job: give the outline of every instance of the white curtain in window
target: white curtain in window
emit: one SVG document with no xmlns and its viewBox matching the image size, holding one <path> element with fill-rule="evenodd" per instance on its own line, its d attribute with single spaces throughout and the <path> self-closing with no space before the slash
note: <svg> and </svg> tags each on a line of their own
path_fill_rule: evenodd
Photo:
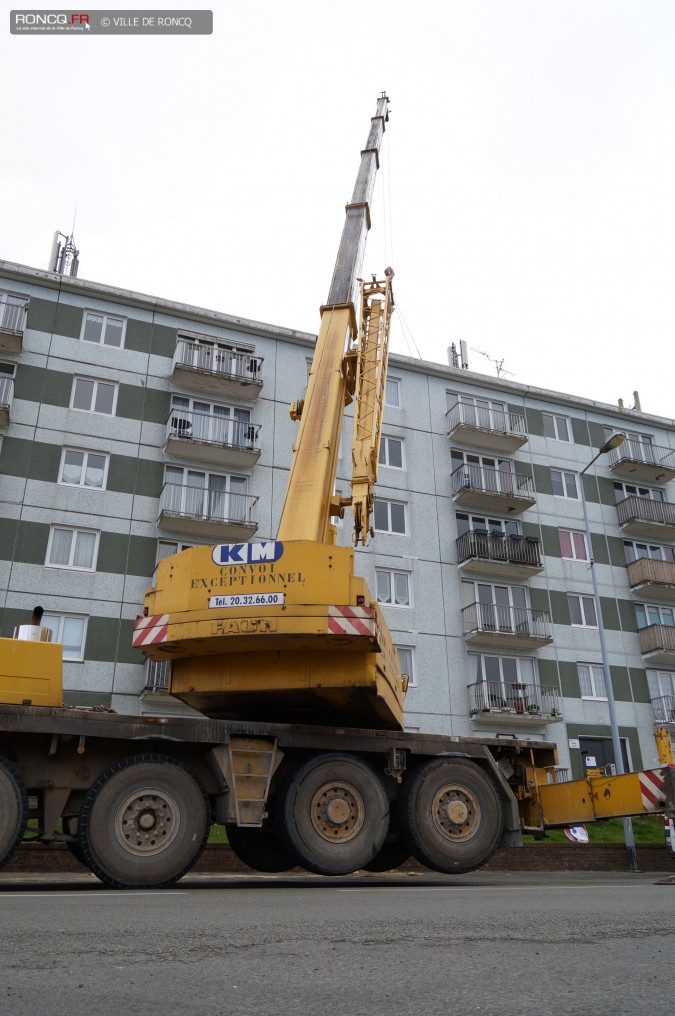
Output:
<svg viewBox="0 0 675 1016">
<path fill-rule="evenodd" d="M 51 564 L 68 566 L 70 562 L 70 557 L 72 541 L 75 534 L 71 530 L 63 529 L 54 529 L 52 535 L 52 541 L 50 557 Z"/>
<path fill-rule="evenodd" d="M 86 568 L 91 568 L 93 564 L 96 540 L 96 535 L 93 533 L 79 532 L 77 534 L 73 564 L 75 567 Z"/>
</svg>

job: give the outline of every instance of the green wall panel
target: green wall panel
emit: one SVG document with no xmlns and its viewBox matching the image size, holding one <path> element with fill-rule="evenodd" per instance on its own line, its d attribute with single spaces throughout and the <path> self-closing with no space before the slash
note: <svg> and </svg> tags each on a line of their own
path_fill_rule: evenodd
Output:
<svg viewBox="0 0 675 1016">
<path fill-rule="evenodd" d="M 64 704 L 76 707 L 91 707 L 102 706 L 110 709 L 112 701 L 112 694 L 70 689 L 63 691 L 63 700 Z"/>
<path fill-rule="evenodd" d="M 60 371 L 53 371 L 51 370 L 46 372 L 44 391 L 41 399 L 47 404 L 59 406 L 66 408 L 70 407 L 71 396 L 73 384 L 73 374 Z"/>
<path fill-rule="evenodd" d="M 85 659 L 108 662 L 114 661 L 116 657 L 120 623 L 119 619 L 102 617 L 93 615 L 89 617 L 85 650 Z"/>
<path fill-rule="evenodd" d="M 550 594 L 552 619 L 553 623 L 569 626 L 571 625 L 571 620 L 568 602 L 566 593 L 551 589 Z"/>
<path fill-rule="evenodd" d="M 57 305 L 56 300 L 45 300 L 31 296 L 27 317 L 27 328 L 52 334 Z"/>
<path fill-rule="evenodd" d="M 540 410 L 529 407 L 527 407 L 525 412 L 529 434 L 537 436 L 544 436 L 543 418 L 542 413 Z"/>
<path fill-rule="evenodd" d="M 625 549 L 623 540 L 617 537 L 609 536 L 607 539 L 611 564 L 617 567 L 626 568 L 627 563 Z"/>
<path fill-rule="evenodd" d="M 552 659 L 540 659 L 538 662 L 539 680 L 542 686 L 551 686 L 560 687 L 560 682 L 557 662 Z"/>
<path fill-rule="evenodd" d="M 24 563 L 43 565 L 45 561 L 50 529 L 50 525 L 23 521 L 19 527 L 16 548 L 15 560 Z"/>
<path fill-rule="evenodd" d="M 113 491 L 130 494 L 134 492 L 135 480 L 135 476 L 137 465 L 137 460 L 129 456 L 111 455 L 109 465 L 107 484 L 107 489 Z"/>
<path fill-rule="evenodd" d="M 577 667 L 575 663 L 562 661 L 559 664 L 560 682 L 561 692 L 564 697 L 577 699 L 581 697 L 581 691 Z"/>
<path fill-rule="evenodd" d="M 605 629 L 620 631 L 621 627 L 617 605 L 615 598 L 606 597 L 600 597 L 602 614 Z"/>
<path fill-rule="evenodd" d="M 616 495 L 613 484 L 613 480 L 607 477 L 602 476 L 598 476 L 597 479 L 600 495 L 600 502 L 605 505 L 615 506 L 617 502 Z"/>
<path fill-rule="evenodd" d="M 130 536 L 130 549 L 127 573 L 147 578 L 150 581 L 154 571 L 157 555 L 157 540 L 149 537 Z"/>
<path fill-rule="evenodd" d="M 589 425 L 591 444 L 594 449 L 599 450 L 605 440 L 604 430 L 603 426 L 592 420 Z"/>
<path fill-rule="evenodd" d="M 555 527 L 542 525 L 543 551 L 546 556 L 558 558 L 562 557 L 559 534 L 559 531 Z"/>
<path fill-rule="evenodd" d="M 143 405 L 145 389 L 141 386 L 133 386 L 125 384 L 120 384 L 118 389 L 117 410 L 117 416 L 137 420 L 143 419 Z"/>
<path fill-rule="evenodd" d="M 47 387 L 50 373 L 41 367 L 23 363 L 18 363 L 14 389 L 15 398 L 27 401 L 40 402 Z"/>
<path fill-rule="evenodd" d="M 126 327 L 124 347 L 132 351 L 148 353 L 150 349 L 152 330 L 152 326 L 150 322 L 142 321 L 132 318 L 128 318 Z"/>
<path fill-rule="evenodd" d="M 552 495 L 552 490 L 550 472 L 549 468 L 535 463 L 533 467 L 534 473 L 535 490 L 539 494 L 545 494 Z"/>
<path fill-rule="evenodd" d="M 158 498 L 160 496 L 164 481 L 164 467 L 163 463 L 149 460 L 141 460 L 136 480 L 136 488 L 135 493 L 139 495 Z"/>
<path fill-rule="evenodd" d="M 29 464 L 29 479 L 54 483 L 58 482 L 58 476 L 62 450 L 60 446 L 39 442 L 35 442 L 32 447 Z"/>
<path fill-rule="evenodd" d="M 3 518 L 0 522 L 0 560 L 11 561 L 14 556 L 14 551 L 17 535 L 19 525 L 18 520 Z"/>
<path fill-rule="evenodd" d="M 611 666 L 610 669 L 612 680 L 612 685 L 614 692 L 614 697 L 616 701 L 632 701 L 632 693 L 627 668 L 622 666 Z"/>
<path fill-rule="evenodd" d="M 588 446 L 591 444 L 587 422 L 585 420 L 577 418 L 572 418 L 571 420 L 573 437 L 574 443 L 580 445 Z"/>
<path fill-rule="evenodd" d="M 130 537 L 126 534 L 113 533 L 103 531 L 100 538 L 97 565 L 97 572 L 107 572 L 115 574 L 128 574 L 146 577 L 150 579 L 154 570 L 157 551 L 157 543 L 155 539 L 136 536 Z"/>
<path fill-rule="evenodd" d="M 80 338 L 82 326 L 83 312 L 82 308 L 63 303 L 58 303 L 56 311 L 53 330 L 55 334 L 76 338 Z"/>
<path fill-rule="evenodd" d="M 582 478 L 584 493 L 587 502 L 592 503 L 600 503 L 600 496 L 597 482 L 595 476 L 585 473 Z"/>
<path fill-rule="evenodd" d="M 533 610 L 545 610 L 550 612 L 551 608 L 549 602 L 549 596 L 546 588 L 538 587 L 530 587 L 530 602 Z"/>
<path fill-rule="evenodd" d="M 637 668 L 629 668 L 629 674 L 632 690 L 632 696 L 634 701 L 638 703 L 650 703 L 651 701 L 646 671 L 645 669 Z"/>
<path fill-rule="evenodd" d="M 165 425 L 169 417 L 171 396 L 169 392 L 148 388 L 146 391 L 146 395 L 144 407 L 144 419 L 150 422 L 157 423 Z"/>
<path fill-rule="evenodd" d="M 595 562 L 601 564 L 610 564 L 610 559 L 605 537 L 603 533 L 591 532 L 591 539 L 592 551 Z"/>
<path fill-rule="evenodd" d="M 18 438 L 8 436 L 3 439 L 0 451 L 0 473 L 7 475 L 23 477 L 27 476 L 31 442 Z M 2 520 L 2 528 L 7 524 Z"/>
<path fill-rule="evenodd" d="M 151 350 L 152 354 L 169 358 L 173 358 L 176 349 L 177 339 L 177 331 L 175 327 L 173 328 L 162 325 L 154 324 L 153 327 L 151 341 Z"/>
<path fill-rule="evenodd" d="M 619 614 L 622 631 L 634 633 L 637 632 L 637 622 L 634 602 L 629 600 L 619 599 L 618 604 Z"/>
</svg>

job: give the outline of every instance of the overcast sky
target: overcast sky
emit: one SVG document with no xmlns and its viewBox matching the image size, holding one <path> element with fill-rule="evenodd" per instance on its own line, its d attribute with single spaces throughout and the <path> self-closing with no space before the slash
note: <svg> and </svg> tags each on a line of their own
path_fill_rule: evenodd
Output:
<svg viewBox="0 0 675 1016">
<path fill-rule="evenodd" d="M 3 74 L 1 258 L 45 269 L 54 229 L 70 232 L 75 206 L 81 277 L 315 333 L 319 306 L 326 298 L 347 203 L 379 92 L 386 90 L 392 101 L 365 263 L 367 274 L 394 265 L 399 313 L 392 337 L 394 351 L 444 363 L 450 342 L 468 341 L 471 369 L 494 375 L 493 357 L 519 382 L 630 406 L 636 388 L 645 411 L 673 418 L 675 307 L 675 4 L 670 0 L 482 0 L 330 4 L 266 1 L 218 5 L 210 38 L 10 36 L 6 26 L 0 53 Z"/>
</svg>

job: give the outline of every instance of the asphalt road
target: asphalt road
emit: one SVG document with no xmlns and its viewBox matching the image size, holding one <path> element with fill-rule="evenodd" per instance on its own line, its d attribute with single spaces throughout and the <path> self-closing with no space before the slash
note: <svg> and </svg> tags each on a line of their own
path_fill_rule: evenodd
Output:
<svg viewBox="0 0 675 1016">
<path fill-rule="evenodd" d="M 460 877 L 386 876 L 327 880 L 316 877 L 190 876 L 170 891 L 112 892 L 89 876 L 0 876 L 0 1012 L 5 1016 L 60 1016 L 142 1014 L 221 1016 L 333 1014 L 337 1016 L 437 1016 L 549 1016 L 672 1015 L 675 1008 L 675 882 L 659 884 L 659 875 L 603 874 L 475 874 Z"/>
</svg>

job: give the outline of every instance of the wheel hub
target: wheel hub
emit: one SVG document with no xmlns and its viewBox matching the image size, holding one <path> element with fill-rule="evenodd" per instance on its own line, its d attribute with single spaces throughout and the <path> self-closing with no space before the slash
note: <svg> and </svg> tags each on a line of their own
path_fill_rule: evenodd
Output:
<svg viewBox="0 0 675 1016">
<path fill-rule="evenodd" d="M 176 801 L 167 791 L 156 788 L 148 788 L 128 795 L 118 808 L 113 819 L 115 836 L 119 844 L 127 851 L 136 855 L 146 856 L 162 852 L 175 839 L 180 827 L 180 811 Z"/>
<path fill-rule="evenodd" d="M 347 842 L 357 835 L 363 825 L 365 818 L 365 809 L 363 799 L 355 787 L 345 782 L 330 782 L 319 788 L 313 796 L 311 804 L 311 821 L 316 832 L 324 839 L 331 842 Z"/>
<path fill-rule="evenodd" d="M 481 823 L 480 805 L 476 796 L 465 786 L 453 784 L 441 787 L 435 795 L 432 806 L 432 818 L 436 829 L 445 838 L 454 842 L 467 841 L 476 835 Z"/>
</svg>

